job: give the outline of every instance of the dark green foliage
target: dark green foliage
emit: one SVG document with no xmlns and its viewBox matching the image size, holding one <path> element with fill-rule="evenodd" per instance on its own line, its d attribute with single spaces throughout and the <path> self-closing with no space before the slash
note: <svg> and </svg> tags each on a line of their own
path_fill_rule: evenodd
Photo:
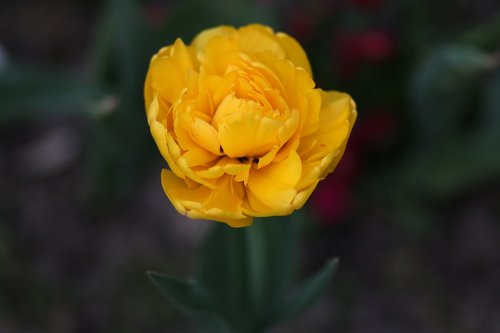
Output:
<svg viewBox="0 0 500 333">
<path fill-rule="evenodd" d="M 296 250 L 299 244 L 300 217 L 292 217 L 288 222 L 286 218 L 269 218 L 265 220 L 256 220 L 250 228 L 234 229 L 219 223 L 214 226 L 198 256 L 198 267 L 194 279 L 189 282 L 169 275 L 158 273 L 148 273 L 157 288 L 177 306 L 195 319 L 218 326 L 222 325 L 234 332 L 263 332 L 277 324 L 295 318 L 321 297 L 331 281 L 337 264 L 337 259 L 330 260 L 324 268 L 304 282 L 295 291 L 291 291 L 292 278 L 296 272 Z"/>
</svg>

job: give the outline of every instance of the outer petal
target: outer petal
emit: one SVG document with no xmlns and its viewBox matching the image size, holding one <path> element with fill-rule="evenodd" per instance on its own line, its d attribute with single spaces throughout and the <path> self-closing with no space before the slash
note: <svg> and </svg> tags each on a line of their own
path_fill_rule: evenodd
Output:
<svg viewBox="0 0 500 333">
<path fill-rule="evenodd" d="M 250 174 L 247 192 L 249 191 L 261 202 L 267 206 L 275 208 L 282 208 L 289 207 L 297 193 L 296 186 L 302 175 L 302 164 L 300 158 L 296 152 L 291 152 L 286 159 L 279 163 L 273 163 L 259 170 L 253 169 Z"/>
<path fill-rule="evenodd" d="M 156 120 L 156 116 L 159 111 L 159 105 L 157 97 L 155 96 L 150 105 L 147 111 L 148 116 L 150 125 L 150 130 L 153 138 L 161 154 L 168 164 L 174 173 L 179 177 L 184 178 L 185 176 L 183 172 L 178 168 L 169 150 L 167 137 L 167 132 L 163 124 Z"/>
<path fill-rule="evenodd" d="M 315 132 L 308 136 L 302 138 L 298 151 L 303 160 L 309 161 L 322 158 L 331 152 L 339 148 L 348 137 L 350 130 L 353 125 L 356 113 L 355 106 L 350 96 L 344 93 L 336 92 L 325 92 L 321 91 L 322 105 L 319 117 L 319 126 Z"/>
<path fill-rule="evenodd" d="M 180 39 L 177 39 L 170 51 L 170 56 L 166 55 L 154 57 L 151 62 L 150 66 L 151 84 L 152 89 L 159 92 L 165 99 L 168 103 L 173 104 L 187 86 L 187 74 L 189 70 L 194 68 L 192 56 L 188 49 Z"/>
<path fill-rule="evenodd" d="M 325 92 L 321 92 L 323 106 L 320 113 L 319 122 L 319 127 L 316 132 L 302 139 L 298 149 L 298 152 L 302 159 L 303 163 L 303 175 L 297 186 L 298 190 L 307 191 L 308 187 L 312 191 L 316 185 L 318 179 L 320 180 L 333 170 L 342 156 L 345 148 L 350 131 L 354 123 L 356 115 L 355 105 L 350 96 L 344 93 L 334 92 Z"/>
<path fill-rule="evenodd" d="M 299 192 L 292 203 L 293 207 L 297 210 L 301 208 L 303 206 L 314 190 L 319 182 L 319 180 L 316 180 L 315 182 L 308 187 L 303 190 Z"/>
<path fill-rule="evenodd" d="M 285 33 L 279 31 L 276 35 L 281 46 L 284 50 L 286 54 L 286 58 L 293 62 L 297 66 L 304 68 L 309 74 L 312 78 L 312 72 L 310 64 L 306 54 L 304 50 L 296 40 Z"/>
<path fill-rule="evenodd" d="M 207 45 L 214 37 L 218 36 L 222 36 L 229 37 L 234 35 L 236 31 L 233 27 L 227 26 L 220 26 L 213 28 L 204 30 L 195 37 L 192 42 L 191 45 L 195 51 L 199 52 L 205 50 Z"/>
<path fill-rule="evenodd" d="M 264 52 L 271 52 L 279 58 L 285 58 L 285 53 L 272 29 L 258 24 L 253 24 L 240 28 L 238 31 L 238 43 L 242 52 L 249 54 Z"/>
<path fill-rule="evenodd" d="M 151 75 L 150 70 L 147 71 L 144 87 L 144 93 L 145 105 L 146 111 L 147 111 L 152 101 L 153 97 L 153 93 L 151 85 Z"/>
<path fill-rule="evenodd" d="M 228 177 L 224 177 L 217 189 L 213 190 L 201 185 L 195 188 L 189 188 L 185 182 L 170 171 L 165 169 L 162 172 L 162 185 L 166 194 L 177 210 L 182 214 L 194 218 L 199 218 L 210 219 L 224 222 L 236 227 L 242 227 L 251 224 L 252 218 L 243 214 L 241 210 L 241 206 L 243 199 L 243 193 L 242 189 L 236 190 L 233 188 L 236 192 L 232 192 L 228 183 L 232 180 Z"/>
</svg>

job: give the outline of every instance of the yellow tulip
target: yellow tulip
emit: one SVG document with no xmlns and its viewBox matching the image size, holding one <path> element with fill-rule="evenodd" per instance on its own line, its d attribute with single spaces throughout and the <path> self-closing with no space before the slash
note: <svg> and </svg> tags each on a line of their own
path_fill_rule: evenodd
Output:
<svg viewBox="0 0 500 333">
<path fill-rule="evenodd" d="M 162 171 L 161 178 L 164 191 L 179 212 L 191 218 L 217 220 L 236 228 L 251 225 L 253 217 L 287 215 L 302 207 L 318 183 L 334 170 L 342 155 L 356 117 L 355 103 L 348 94 L 316 88 L 307 56 L 297 41 L 285 33 L 275 33 L 270 27 L 254 24 L 236 29 L 227 25 L 203 31 L 187 46 L 178 38 L 174 44 L 163 48 L 152 57 L 146 79 L 144 91 L 147 117 L 152 135 L 169 168 Z"/>
</svg>

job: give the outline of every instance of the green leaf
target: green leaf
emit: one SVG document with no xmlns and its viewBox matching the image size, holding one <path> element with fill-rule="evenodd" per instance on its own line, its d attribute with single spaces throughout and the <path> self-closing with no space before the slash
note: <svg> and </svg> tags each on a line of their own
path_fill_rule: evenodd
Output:
<svg viewBox="0 0 500 333">
<path fill-rule="evenodd" d="M 297 290 L 289 301 L 285 303 L 277 318 L 280 321 L 284 321 L 293 319 L 309 307 L 322 296 L 332 279 L 338 265 L 338 258 L 333 258 L 328 261 L 322 269 L 303 283 L 301 287 Z"/>
<path fill-rule="evenodd" d="M 192 283 L 173 277 L 156 273 L 151 275 L 158 288 L 180 308 L 194 316 L 199 324 L 205 320 L 198 315 L 203 313 L 216 328 L 217 319 L 233 332 L 263 332 L 281 321 L 288 320 L 301 313 L 321 296 L 332 277 L 337 265 L 337 259 L 330 260 L 323 269 L 307 280 L 291 297 L 287 296 L 291 279 L 295 271 L 296 255 L 299 233 L 302 227 L 303 212 L 299 212 L 291 217 L 278 218 L 256 219 L 251 227 L 240 229 L 231 228 L 221 223 L 215 223 L 199 253 L 198 262 L 195 278 L 196 283 Z"/>
<path fill-rule="evenodd" d="M 19 66 L 12 66 L 1 72 L 0 77 L 0 123 L 25 120 L 34 117 L 72 112 L 82 112 L 92 104 L 105 95 L 105 89 L 96 85 L 92 85 L 67 74 L 44 70 L 28 68 Z"/>
<path fill-rule="evenodd" d="M 161 291 L 163 295 L 169 299 L 169 300 L 187 313 L 193 314 L 199 312 L 201 313 L 206 312 L 211 312 L 214 306 L 211 298 L 207 292 L 199 285 L 195 282 L 189 282 L 174 276 L 162 273 L 154 272 L 147 272 L 148 276 L 156 287 Z"/>
<path fill-rule="evenodd" d="M 498 136 L 480 132 L 469 135 L 451 139 L 431 147 L 426 151 L 413 155 L 400 170 L 402 182 L 413 192 L 418 192 L 423 195 L 441 199 L 453 196 L 475 185 L 485 183 L 500 175 L 500 154 L 494 153 L 500 151 L 500 141 Z"/>
<path fill-rule="evenodd" d="M 214 313 L 214 306 L 212 298 L 204 288 L 195 282 L 189 282 L 171 275 L 155 272 L 147 272 L 148 276 L 156 287 L 160 290 L 162 294 L 180 309 L 194 318 L 196 326 L 198 327 L 200 332 L 215 333 L 230 333 L 230 332 L 224 320 Z"/>
<path fill-rule="evenodd" d="M 410 84 L 413 116 L 418 128 L 420 136 L 427 142 L 436 138 L 445 137 L 456 131 L 465 112 L 469 110 L 470 103 L 480 87 L 480 79 L 491 67 L 491 58 L 486 54 L 472 47 L 455 45 L 441 48 L 428 55 L 416 69 L 414 76 Z"/>
</svg>

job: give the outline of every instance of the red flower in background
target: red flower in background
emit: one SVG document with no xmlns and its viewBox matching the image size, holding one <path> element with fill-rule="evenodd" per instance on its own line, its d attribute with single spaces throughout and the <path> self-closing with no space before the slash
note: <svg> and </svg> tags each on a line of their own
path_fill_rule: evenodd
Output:
<svg viewBox="0 0 500 333">
<path fill-rule="evenodd" d="M 398 121 L 394 115 L 394 114 L 385 110 L 378 110 L 367 115 L 359 124 L 356 128 L 356 136 L 352 140 L 357 141 L 364 151 L 372 151 L 383 150 L 386 146 L 392 142 L 399 126 Z"/>
<path fill-rule="evenodd" d="M 357 179 L 362 172 L 363 160 L 364 154 L 368 151 L 375 151 L 383 149 L 388 143 L 392 142 L 398 128 L 398 122 L 393 113 L 383 110 L 373 112 L 364 118 L 359 120 L 351 135 L 351 139 L 344 154 L 343 158 L 337 167 L 335 172 L 317 186 L 318 187 L 311 197 L 311 206 L 314 212 L 322 224 L 327 225 L 336 225 L 346 219 L 350 214 L 353 208 L 353 188 Z"/>
<path fill-rule="evenodd" d="M 351 77 L 355 72 L 363 63 L 384 61 L 391 57 L 395 49 L 394 39 L 385 30 L 377 29 L 373 29 L 361 32 L 349 32 L 343 33 L 334 41 L 334 54 L 338 59 L 339 73 L 345 77 Z"/>
<path fill-rule="evenodd" d="M 336 172 L 320 183 L 311 198 L 311 205 L 315 213 L 322 223 L 328 225 L 333 225 L 343 220 L 348 216 L 352 209 L 352 190 L 354 182 L 358 174 L 359 166 L 359 155 L 354 153 L 353 148 L 347 148 L 341 161 L 337 167 Z"/>
</svg>

